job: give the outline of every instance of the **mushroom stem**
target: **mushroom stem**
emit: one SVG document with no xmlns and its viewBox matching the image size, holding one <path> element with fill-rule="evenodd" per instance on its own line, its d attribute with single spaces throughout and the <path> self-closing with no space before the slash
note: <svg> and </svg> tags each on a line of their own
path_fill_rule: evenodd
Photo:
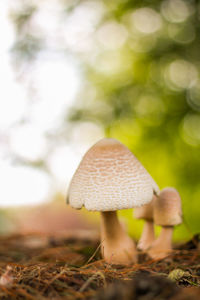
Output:
<svg viewBox="0 0 200 300">
<path fill-rule="evenodd" d="M 107 263 L 118 264 L 130 264 L 136 261 L 136 252 L 135 245 L 132 239 L 127 235 L 119 221 L 117 217 L 116 211 L 111 211 L 109 212 L 101 212 L 101 251 L 103 257 Z"/>
<path fill-rule="evenodd" d="M 138 243 L 137 248 L 144 251 L 148 249 L 152 244 L 155 239 L 154 228 L 154 226 L 153 221 L 146 220 L 141 237 Z"/>
<path fill-rule="evenodd" d="M 162 259 L 169 255 L 172 249 L 172 240 L 173 230 L 173 226 L 163 226 L 161 230 L 161 232 L 158 238 L 153 242 L 152 246 L 149 250 L 148 253 L 151 258 L 156 259 Z"/>
</svg>

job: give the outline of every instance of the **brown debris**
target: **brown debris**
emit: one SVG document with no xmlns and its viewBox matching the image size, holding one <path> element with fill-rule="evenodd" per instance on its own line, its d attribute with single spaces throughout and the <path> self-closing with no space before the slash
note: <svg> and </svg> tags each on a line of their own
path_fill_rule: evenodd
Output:
<svg viewBox="0 0 200 300">
<path fill-rule="evenodd" d="M 150 259 L 144 254 L 139 251 L 139 262 L 130 266 L 108 265 L 102 260 L 99 253 L 99 241 L 94 237 L 77 238 L 67 234 L 57 235 L 24 234 L 0 238 L 0 283 L 0 299 L 6 300 L 19 299 L 45 300 L 50 299 L 59 300 L 70 299 L 118 299 L 122 300 L 127 299 L 137 299 L 141 300 L 162 299 L 183 300 L 190 299 L 195 300 L 200 299 L 200 254 L 198 248 L 189 249 L 183 245 L 180 250 L 174 250 L 169 257 L 163 260 L 154 260 Z"/>
<path fill-rule="evenodd" d="M 2 274 L 0 278 L 0 285 L 3 286 L 8 286 L 12 284 L 13 283 L 12 268 L 10 265 L 7 265 L 5 272 L 5 273 Z"/>
</svg>

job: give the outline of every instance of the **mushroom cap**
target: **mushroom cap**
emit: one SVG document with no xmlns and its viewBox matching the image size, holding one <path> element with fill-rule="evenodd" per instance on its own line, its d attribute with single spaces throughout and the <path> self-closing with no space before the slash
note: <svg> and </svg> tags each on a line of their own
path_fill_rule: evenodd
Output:
<svg viewBox="0 0 200 300">
<path fill-rule="evenodd" d="M 67 202 L 73 207 L 79 209 L 84 205 L 88 210 L 97 211 L 115 211 L 115 210 L 131 208 L 143 205 L 151 201 L 153 194 L 154 186 L 152 178 L 146 170 L 133 154 L 120 142 L 114 139 L 104 138 L 91 147 L 84 156 L 71 181 L 68 192 Z"/>
<path fill-rule="evenodd" d="M 156 197 L 154 194 L 151 202 L 140 207 L 135 208 L 134 211 L 134 217 L 137 219 L 143 219 L 147 221 L 153 221 L 153 210 L 154 202 Z"/>
<path fill-rule="evenodd" d="M 154 221 L 156 225 L 165 226 L 174 226 L 179 224 L 182 223 L 182 210 L 181 199 L 179 194 L 177 190 L 173 188 L 165 188 L 160 192 L 159 196 L 155 199 L 154 204 Z"/>
</svg>

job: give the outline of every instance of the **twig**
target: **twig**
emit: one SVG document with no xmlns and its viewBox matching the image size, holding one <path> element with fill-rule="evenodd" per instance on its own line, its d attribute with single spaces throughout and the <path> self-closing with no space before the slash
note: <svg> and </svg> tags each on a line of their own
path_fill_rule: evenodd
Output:
<svg viewBox="0 0 200 300">
<path fill-rule="evenodd" d="M 105 277 L 103 273 L 99 271 L 100 272 L 98 272 L 94 274 L 89 278 L 88 279 L 82 286 L 79 290 L 79 292 L 83 292 L 90 284 L 93 280 L 95 280 L 99 275 L 103 280 L 104 286 L 106 286 L 106 282 Z"/>
<path fill-rule="evenodd" d="M 89 263 L 94 257 L 98 251 L 101 246 L 102 243 L 101 242 L 94 252 L 87 262 L 82 266 L 82 268 L 86 267 Z"/>
<path fill-rule="evenodd" d="M 49 286 L 55 281 L 63 275 L 66 271 L 64 268 L 62 271 L 52 278 L 52 281 L 51 279 L 42 291 L 43 294 Z"/>
</svg>

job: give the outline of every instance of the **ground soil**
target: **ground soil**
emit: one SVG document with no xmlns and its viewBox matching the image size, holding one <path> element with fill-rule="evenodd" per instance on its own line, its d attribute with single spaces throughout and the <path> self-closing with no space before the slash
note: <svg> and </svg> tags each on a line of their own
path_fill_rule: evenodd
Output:
<svg viewBox="0 0 200 300">
<path fill-rule="evenodd" d="M 93 236 L 92 238 L 84 236 L 75 237 L 65 234 L 52 236 L 48 235 L 34 234 L 26 234 L 22 235 L 13 235 L 9 237 L 0 237 L 0 299 L 24 299 L 41 300 L 50 299 L 57 300 L 66 299 L 123 300 L 127 299 L 152 300 L 164 299 L 181 300 L 193 300 L 200 299 L 200 248 L 199 235 L 196 235 L 192 240 L 185 244 L 178 247 L 170 256 L 163 260 L 158 261 L 152 260 L 142 253 L 139 253 L 139 262 L 132 266 L 126 267 L 115 265 L 108 265 L 101 259 L 99 251 L 99 240 Z"/>
</svg>

